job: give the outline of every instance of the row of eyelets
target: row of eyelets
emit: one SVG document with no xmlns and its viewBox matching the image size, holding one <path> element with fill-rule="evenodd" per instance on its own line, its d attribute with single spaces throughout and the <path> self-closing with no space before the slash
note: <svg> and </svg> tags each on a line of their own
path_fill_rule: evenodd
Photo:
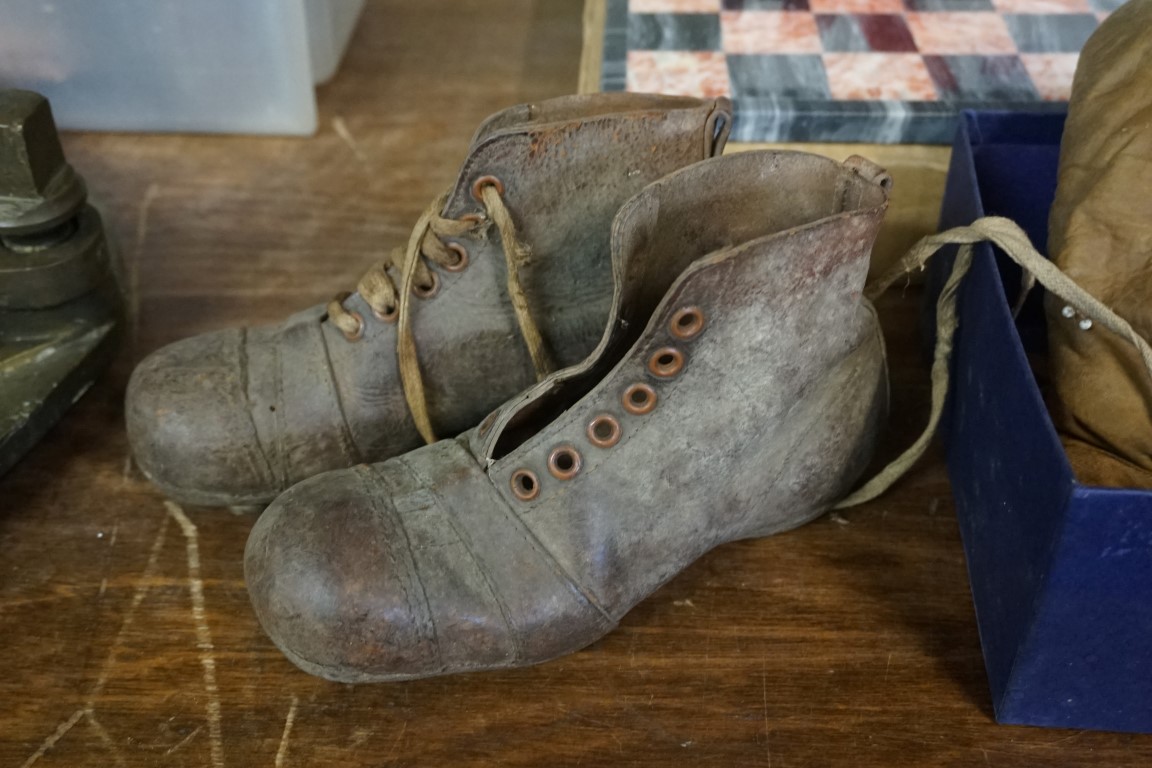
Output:
<svg viewBox="0 0 1152 768">
<path fill-rule="evenodd" d="M 463 244 L 456 242 L 449 242 L 445 244 L 447 248 L 457 254 L 457 260 L 449 265 L 442 265 L 446 272 L 460 273 L 466 269 L 470 261 L 469 252 Z M 493 186 L 500 195 L 504 195 L 504 185 L 496 176 L 486 175 L 477 179 L 472 188 L 472 195 L 478 201 L 482 201 L 482 190 L 488 186 Z M 412 289 L 414 295 L 418 298 L 427 300 L 435 296 L 440 290 L 441 282 L 436 272 L 431 271 L 431 283 L 426 286 L 414 285 Z M 372 315 L 379 321 L 390 324 L 398 320 L 398 308 L 393 306 L 386 312 L 379 312 L 372 308 Z M 351 315 L 358 321 L 357 331 L 351 334 L 345 333 L 345 338 L 350 341 L 358 341 L 364 337 L 365 323 L 362 315 L 352 311 Z M 478 224 L 482 223 L 485 217 L 479 214 L 466 214 L 460 217 L 463 221 L 473 221 Z"/>
<path fill-rule="evenodd" d="M 616 417 L 608 413 L 601 413 L 589 421 L 586 428 L 586 436 L 594 446 L 605 449 L 615 446 L 622 438 L 622 426 Z M 547 465 L 551 475 L 560 480 L 571 480 L 582 470 L 583 460 L 578 450 L 569 443 L 554 448 L 548 456 Z M 646 415 L 655 409 L 658 399 L 657 391 L 647 383 L 637 382 L 628 386 L 621 394 L 621 406 L 632 415 Z M 697 307 L 686 307 L 677 311 L 670 320 L 668 329 L 671 335 L 682 340 L 691 340 L 701 333 L 705 324 L 703 312 Z M 685 354 L 675 347 L 667 346 L 656 350 L 648 361 L 648 371 L 660 378 L 672 378 L 684 368 Z M 510 482 L 513 495 L 521 501 L 531 501 L 540 494 L 540 480 L 532 470 L 520 468 L 512 474 Z M 478 185 L 474 190 L 475 195 L 479 190 Z"/>
</svg>

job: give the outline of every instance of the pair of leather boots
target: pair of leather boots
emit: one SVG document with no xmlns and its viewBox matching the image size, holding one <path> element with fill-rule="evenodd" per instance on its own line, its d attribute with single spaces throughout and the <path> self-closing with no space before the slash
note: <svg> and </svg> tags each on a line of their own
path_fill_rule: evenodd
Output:
<svg viewBox="0 0 1152 768">
<path fill-rule="evenodd" d="M 245 572 L 254 607 L 265 630 L 289 659 L 308 672 L 339 681 L 395 680 L 532 664 L 578 650 L 606 634 L 630 608 L 719 543 L 791 529 L 819 515 L 844 496 L 867 464 L 887 406 L 886 365 L 875 312 L 862 293 L 872 244 L 887 205 L 890 177 L 861 157 L 842 163 L 803 153 L 760 151 L 721 156 L 731 118 L 728 102 L 627 94 L 566 98 L 502 111 L 481 125 L 456 184 L 419 220 L 408 246 L 365 275 L 356 292 L 299 314 L 278 327 L 227 331 L 178 342 L 143 361 L 128 392 L 128 429 L 140 468 L 177 500 L 205 504 L 272 504 L 257 521 L 246 548 Z"/>
</svg>

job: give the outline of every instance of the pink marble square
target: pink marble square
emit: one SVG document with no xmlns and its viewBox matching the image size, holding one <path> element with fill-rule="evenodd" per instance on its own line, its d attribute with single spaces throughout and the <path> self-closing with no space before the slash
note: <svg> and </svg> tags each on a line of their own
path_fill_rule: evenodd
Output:
<svg viewBox="0 0 1152 768">
<path fill-rule="evenodd" d="M 730 54 L 763 54 L 818 53 L 822 50 L 820 34 L 813 14 L 804 12 L 747 11 L 743 12 L 725 12 L 721 14 L 721 37 L 724 52 Z"/>
<path fill-rule="evenodd" d="M 994 7 L 1002 13 L 1023 14 L 1033 13 L 1038 14 L 1068 14 L 1089 13 L 1093 11 L 1088 0 L 993 0 Z"/>
<path fill-rule="evenodd" d="M 905 12 L 904 0 L 809 0 L 809 7 L 813 13 L 828 14 L 899 14 Z"/>
<path fill-rule="evenodd" d="M 629 0 L 629 11 L 633 13 L 718 13 L 721 9 L 721 0 Z"/>
<path fill-rule="evenodd" d="M 960 55 L 971 54 L 994 55 L 1008 55 L 1017 53 L 1016 46 L 1004 20 L 999 14 L 988 12 L 928 12 L 924 13 L 908 13 L 906 20 L 920 53 L 928 55 Z"/>
<path fill-rule="evenodd" d="M 934 101 L 938 98 L 931 76 L 921 56 L 917 54 L 870 53 L 825 53 L 823 58 L 831 94 L 835 100 L 857 101 L 861 100 Z"/>
<path fill-rule="evenodd" d="M 1071 88 L 1079 54 L 1071 53 L 1062 53 L 1058 54 L 1021 54 L 1020 59 L 1041 97 L 1048 101 L 1067 101 L 1071 94 Z"/>
<path fill-rule="evenodd" d="M 719 52 L 654 51 L 628 51 L 626 87 L 628 91 L 693 96 L 711 98 L 729 95 L 731 90 L 725 53 Z"/>
</svg>

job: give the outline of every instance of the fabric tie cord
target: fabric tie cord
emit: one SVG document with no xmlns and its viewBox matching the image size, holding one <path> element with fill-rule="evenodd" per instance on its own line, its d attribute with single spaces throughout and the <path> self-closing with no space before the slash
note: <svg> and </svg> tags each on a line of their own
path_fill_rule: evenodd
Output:
<svg viewBox="0 0 1152 768">
<path fill-rule="evenodd" d="M 1152 347 L 1122 318 L 1082 288 L 1033 247 L 1027 235 L 1014 221 L 1001 217 L 984 217 L 967 226 L 959 227 L 922 239 L 888 272 L 866 288 L 865 295 L 874 301 L 898 280 L 917 269 L 923 269 L 928 260 L 946 245 L 960 245 L 952 271 L 938 298 L 937 309 L 937 336 L 931 373 L 932 388 L 930 416 L 926 428 L 913 445 L 870 480 L 834 507 L 840 509 L 855 506 L 872 500 L 884 493 L 916 463 L 926 450 L 938 426 L 948 392 L 950 359 L 959 318 L 957 305 L 959 288 L 972 263 L 974 245 L 983 242 L 993 242 L 1025 272 L 1025 285 L 1033 279 L 1087 317 L 1130 342 L 1139 352 L 1145 367 L 1152 378 Z"/>
<path fill-rule="evenodd" d="M 537 381 L 552 371 L 553 365 L 536 322 L 531 313 L 521 279 L 521 271 L 530 261 L 530 250 L 518 237 L 514 221 L 497 187 L 490 184 L 482 187 L 481 193 L 486 215 L 470 215 L 457 219 L 444 218 L 441 214 L 449 195 L 448 191 L 438 197 L 421 216 L 414 228 L 406 249 L 395 248 L 385 259 L 368 270 L 357 283 L 357 291 L 379 320 L 397 323 L 397 347 L 398 369 L 407 405 L 421 437 L 429 444 L 437 440 L 429 415 L 425 389 L 411 323 L 411 300 L 413 295 L 429 295 L 435 290 L 437 278 L 428 267 L 425 259 L 447 270 L 460 269 L 466 256 L 443 241 L 446 237 L 483 236 L 489 224 L 495 225 L 501 239 L 507 270 L 507 289 L 521 335 L 531 357 Z M 364 319 L 343 306 L 352 293 L 342 292 L 327 305 L 328 318 L 350 340 L 360 339 L 364 328 Z M 388 271 L 394 268 L 400 270 L 399 288 Z"/>
</svg>

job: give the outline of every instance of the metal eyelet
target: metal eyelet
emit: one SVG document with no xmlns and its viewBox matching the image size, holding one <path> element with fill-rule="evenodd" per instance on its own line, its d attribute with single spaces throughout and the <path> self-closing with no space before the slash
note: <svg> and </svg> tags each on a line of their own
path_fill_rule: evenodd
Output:
<svg viewBox="0 0 1152 768">
<path fill-rule="evenodd" d="M 634 383 L 627 388 L 622 395 L 621 402 L 625 410 L 634 415 L 646 415 L 655 409 L 657 402 L 657 393 L 650 385 L 642 383 Z"/>
<path fill-rule="evenodd" d="M 373 316 L 378 320 L 382 322 L 391 324 L 396 322 L 398 318 L 398 306 L 392 306 L 388 312 L 380 312 L 373 308 L 372 309 Z"/>
<path fill-rule="evenodd" d="M 669 323 L 669 332 L 678 339 L 687 340 L 695 337 L 703 330 L 705 323 L 704 313 L 697 307 L 693 306 L 679 309 L 672 317 Z"/>
<path fill-rule="evenodd" d="M 495 188 L 498 195 L 504 197 L 505 188 L 503 184 L 497 177 L 490 175 L 486 175 L 478 178 L 474 183 L 472 187 L 472 197 L 479 202 L 483 202 L 483 188 L 491 186 Z"/>
<path fill-rule="evenodd" d="M 685 360 L 684 353 L 674 347 L 664 347 L 653 352 L 648 362 L 648 369 L 654 375 L 660 378 L 672 378 L 682 370 Z"/>
<path fill-rule="evenodd" d="M 534 472 L 526 469 L 519 469 L 514 472 L 510 479 L 511 490 L 514 496 L 521 501 L 529 501 L 534 499 L 540 494 L 540 484 L 538 478 Z"/>
<path fill-rule="evenodd" d="M 346 339 L 351 342 L 357 341 L 363 338 L 365 329 L 365 323 L 363 317 L 358 313 L 349 311 L 348 314 L 350 317 L 354 318 L 357 324 L 357 328 L 354 332 L 350 333 L 342 331 Z"/>
<path fill-rule="evenodd" d="M 619 421 L 610 414 L 600 414 L 592 419 L 587 426 L 586 433 L 589 441 L 594 445 L 601 448 L 610 448 L 618 443 L 622 435 L 622 431 Z"/>
<path fill-rule="evenodd" d="M 425 286 L 413 285 L 412 290 L 413 294 L 419 298 L 424 299 L 429 299 L 436 295 L 440 288 L 440 280 L 436 272 L 430 270 L 431 281 L 431 285 Z"/>
<path fill-rule="evenodd" d="M 451 272 L 461 272 L 467 268 L 469 261 L 469 254 L 467 250 L 463 245 L 454 242 L 450 242 L 445 244 L 448 249 L 457 254 L 458 258 L 456 262 L 448 265 L 442 265 L 445 270 Z"/>
<path fill-rule="evenodd" d="M 548 468 L 550 473 L 559 480 L 568 480 L 576 476 L 582 468 L 582 458 L 579 452 L 571 445 L 563 445 L 553 449 L 548 458 Z"/>
</svg>

